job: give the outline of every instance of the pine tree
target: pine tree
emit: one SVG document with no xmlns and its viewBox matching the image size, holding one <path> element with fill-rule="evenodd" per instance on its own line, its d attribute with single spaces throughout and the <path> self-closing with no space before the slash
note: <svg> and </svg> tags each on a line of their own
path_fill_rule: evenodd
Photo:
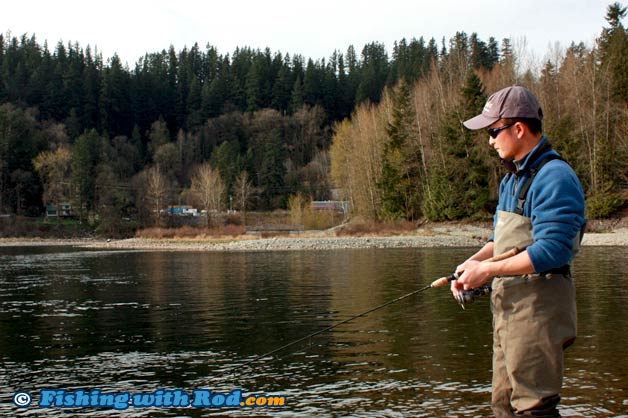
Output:
<svg viewBox="0 0 628 418">
<path fill-rule="evenodd" d="M 274 82 L 273 87 L 271 103 L 271 107 L 285 113 L 287 113 L 290 102 L 290 95 L 293 84 L 291 72 L 289 66 L 289 56 L 286 56 L 285 60 L 281 66 Z"/>
<path fill-rule="evenodd" d="M 262 90 L 261 85 L 263 81 L 262 67 L 262 63 L 260 59 L 254 59 L 246 77 L 246 100 L 247 106 L 246 111 L 253 112 L 262 108 Z"/>
<path fill-rule="evenodd" d="M 285 174 L 284 159 L 284 152 L 281 140 L 281 133 L 278 129 L 274 129 L 264 135 L 261 146 L 261 163 L 258 173 L 258 185 L 262 190 L 262 199 L 267 208 L 274 208 L 282 206 L 282 195 L 284 195 L 284 178 Z"/>
<path fill-rule="evenodd" d="M 428 190 L 428 198 L 424 199 L 423 209 L 427 218 L 438 221 L 459 219 L 464 217 L 475 216 L 488 213 L 494 203 L 490 199 L 490 190 L 488 182 L 489 165 L 497 166 L 496 162 L 487 153 L 486 142 L 476 140 L 478 134 L 464 128 L 460 122 L 480 113 L 486 100 L 481 81 L 475 73 L 471 72 L 468 76 L 465 84 L 461 91 L 462 105 L 459 111 L 452 110 L 442 125 L 440 134 L 443 139 L 443 155 L 431 163 Z"/>
<path fill-rule="evenodd" d="M 9 104 L 1 104 L 0 109 L 0 210 L 6 213 L 14 213 L 18 206 L 15 180 L 22 180 L 24 176 L 13 174 L 20 171 L 33 172 L 32 159 L 46 148 L 46 144 L 40 127 L 33 112 L 24 110 Z M 21 207 L 32 213 L 37 213 L 41 204 L 40 185 L 33 181 L 32 187 L 24 190 L 20 197 L 20 203 Z"/>
<path fill-rule="evenodd" d="M 198 77 L 194 75 L 191 82 L 187 99 L 187 108 L 186 115 L 187 113 L 186 128 L 190 131 L 195 131 L 203 124 L 202 107 L 202 95 L 201 86 Z"/>
<path fill-rule="evenodd" d="M 312 59 L 308 60 L 308 61 L 303 80 L 303 97 L 304 103 L 310 106 L 313 106 L 318 103 L 321 87 L 321 83 L 318 66 L 319 67 L 318 61 L 315 65 Z"/>
<path fill-rule="evenodd" d="M 357 88 L 356 95 L 356 102 L 361 102 L 367 99 L 374 103 L 379 103 L 387 77 L 389 69 L 388 57 L 384 45 L 379 43 L 374 42 L 363 47 L 362 57 L 361 80 Z"/>
<path fill-rule="evenodd" d="M 86 67 L 83 73 L 83 80 L 85 96 L 84 103 L 84 107 L 79 114 L 81 119 L 81 125 L 83 129 L 88 128 L 93 128 L 100 130 L 99 104 L 100 86 L 100 74 L 98 66 L 98 60 L 93 58 L 89 46 L 86 51 Z"/>
<path fill-rule="evenodd" d="M 409 154 L 409 145 L 413 132 L 413 110 L 411 106 L 409 89 L 405 81 L 401 80 L 397 88 L 395 102 L 392 112 L 392 119 L 387 128 L 388 142 L 384 145 L 381 177 L 378 185 L 381 195 L 381 210 L 380 217 L 387 220 L 416 219 L 419 214 L 419 200 L 418 185 L 420 181 L 418 168 L 418 159 Z"/>
<path fill-rule="evenodd" d="M 294 83 L 291 94 L 290 104 L 289 109 L 290 113 L 294 113 L 302 107 L 304 103 L 303 90 L 302 80 L 300 76 L 297 76 Z"/>
<path fill-rule="evenodd" d="M 230 64 L 227 56 L 218 62 L 215 76 L 210 82 L 206 81 L 203 87 L 202 96 L 202 100 L 203 120 L 210 118 L 219 116 L 223 110 L 223 106 L 230 100 L 229 89 L 230 82 L 229 75 L 229 71 Z"/>
<path fill-rule="evenodd" d="M 100 138 L 97 132 L 93 129 L 88 132 L 78 137 L 73 146 L 71 156 L 72 180 L 78 192 L 78 199 L 79 219 L 81 223 L 84 218 L 84 209 L 91 210 L 93 206 L 95 191 L 95 182 L 96 168 L 99 158 Z"/>
<path fill-rule="evenodd" d="M 3 73 L 5 58 L 5 43 L 4 34 L 0 33 L 0 80 L 4 80 Z M 4 82 L 0 82 L 0 102 L 6 101 L 7 95 L 5 89 Z"/>
<path fill-rule="evenodd" d="M 110 136 L 123 135 L 130 135 L 133 126 L 132 121 L 131 101 L 129 96 L 130 92 L 130 79 L 129 75 L 122 66 L 121 62 L 118 56 L 114 54 L 110 62 L 110 66 L 104 70 L 100 102 L 100 114 L 102 127 Z"/>
<path fill-rule="evenodd" d="M 240 154 L 239 145 L 236 141 L 225 141 L 216 148 L 212 154 L 211 159 L 211 164 L 215 169 L 219 171 L 222 178 L 226 186 L 226 190 L 230 191 L 235 181 L 236 177 L 244 168 L 244 162 Z"/>
<path fill-rule="evenodd" d="M 626 17 L 627 11 L 627 7 L 623 7 L 616 2 L 608 7 L 606 19 L 609 25 L 603 29 L 599 42 L 602 64 L 603 67 L 608 67 L 611 78 L 611 88 L 615 99 L 628 103 L 628 34 L 621 21 Z"/>
<path fill-rule="evenodd" d="M 170 135 L 165 121 L 161 118 L 157 121 L 153 122 L 150 130 L 148 136 L 149 141 L 147 145 L 148 154 L 149 160 L 153 160 L 157 150 L 161 146 L 170 143 Z"/>
</svg>

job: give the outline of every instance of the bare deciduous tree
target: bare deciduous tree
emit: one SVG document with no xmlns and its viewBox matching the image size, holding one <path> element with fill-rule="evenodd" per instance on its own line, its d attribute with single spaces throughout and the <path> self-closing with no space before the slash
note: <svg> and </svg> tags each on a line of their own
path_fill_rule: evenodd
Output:
<svg viewBox="0 0 628 418">
<path fill-rule="evenodd" d="M 234 191 L 236 208 L 241 211 L 242 214 L 243 224 L 246 225 L 246 212 L 249 202 L 253 195 L 257 193 L 257 188 L 254 187 L 252 183 L 249 179 L 247 171 L 242 171 L 238 176 L 235 181 L 234 186 Z"/>
<path fill-rule="evenodd" d="M 219 211 L 222 207 L 223 198 L 225 193 L 225 184 L 218 171 L 213 169 L 209 163 L 205 163 L 195 168 L 191 181 L 191 190 L 200 200 L 206 212 L 206 225 L 210 226 L 210 215 L 211 211 Z"/>
<path fill-rule="evenodd" d="M 382 170 L 381 155 L 386 136 L 386 128 L 388 121 L 388 111 L 391 107 L 389 94 L 385 92 L 379 105 L 376 109 L 369 104 L 361 104 L 353 114 L 351 121 L 344 121 L 336 126 L 336 130 L 330 151 L 331 171 L 334 187 L 344 188 L 346 198 L 350 201 L 355 213 L 368 219 L 375 219 L 381 198 L 377 186 Z"/>
<path fill-rule="evenodd" d="M 159 227 L 160 213 L 167 190 L 166 178 L 162 173 L 158 165 L 156 165 L 146 170 L 146 197 L 152 201 L 152 206 L 155 219 L 155 225 Z"/>
</svg>

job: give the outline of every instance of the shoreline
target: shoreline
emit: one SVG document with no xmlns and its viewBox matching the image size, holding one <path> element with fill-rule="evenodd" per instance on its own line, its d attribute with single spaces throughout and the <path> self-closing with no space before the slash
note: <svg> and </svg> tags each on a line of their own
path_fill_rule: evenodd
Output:
<svg viewBox="0 0 628 418">
<path fill-rule="evenodd" d="M 31 238 L 0 238 L 0 247 L 35 246 L 68 246 L 93 249 L 102 249 L 176 251 L 223 251 L 227 252 L 256 251 L 321 250 L 383 248 L 430 248 L 453 247 L 481 247 L 491 234 L 490 228 L 470 225 L 438 225 L 427 228 L 422 228 L 411 234 L 401 235 L 391 235 L 337 236 L 318 231 L 309 231 L 299 234 L 266 238 L 251 236 L 204 238 L 156 239 L 146 238 L 131 238 L 115 240 L 107 239 L 53 239 Z M 628 246 L 628 228 L 620 228 L 609 232 L 596 233 L 591 231 L 585 234 L 582 246 Z"/>
</svg>

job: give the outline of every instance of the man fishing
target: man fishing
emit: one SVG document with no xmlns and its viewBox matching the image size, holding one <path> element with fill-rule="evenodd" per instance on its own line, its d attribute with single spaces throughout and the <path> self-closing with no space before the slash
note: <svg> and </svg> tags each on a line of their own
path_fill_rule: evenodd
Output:
<svg viewBox="0 0 628 418">
<path fill-rule="evenodd" d="M 539 417 L 559 417 L 558 406 L 563 376 L 563 350 L 574 342 L 576 334 L 576 309 L 575 290 L 570 271 L 570 261 L 577 250 L 585 221 L 583 192 L 577 176 L 568 164 L 558 156 L 542 132 L 542 110 L 536 98 L 525 88 L 514 86 L 499 90 L 489 98 L 481 114 L 464 122 L 465 127 L 472 130 L 488 129 L 489 143 L 511 171 L 501 180 L 493 233 L 486 245 L 455 269 L 461 275 L 450 284 L 454 296 L 462 290 L 478 288 L 492 278 L 491 306 L 493 314 L 493 357 L 492 408 L 496 417 L 530 416 Z M 518 249 L 517 255 L 498 261 L 483 261 L 513 249 Z"/>
</svg>

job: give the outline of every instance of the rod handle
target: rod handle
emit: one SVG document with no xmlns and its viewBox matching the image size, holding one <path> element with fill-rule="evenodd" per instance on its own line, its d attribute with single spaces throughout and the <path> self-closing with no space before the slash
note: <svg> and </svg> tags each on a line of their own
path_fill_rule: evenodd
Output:
<svg viewBox="0 0 628 418">
<path fill-rule="evenodd" d="M 436 280 L 431 283 L 430 287 L 434 288 L 443 286 L 454 280 L 455 280 L 459 277 L 458 273 L 454 273 L 447 277 L 443 277 Z"/>
<path fill-rule="evenodd" d="M 490 258 L 483 261 L 484 262 L 494 262 L 503 260 L 512 257 L 516 255 L 520 252 L 520 248 L 515 247 L 514 248 L 499 255 Z"/>
</svg>

